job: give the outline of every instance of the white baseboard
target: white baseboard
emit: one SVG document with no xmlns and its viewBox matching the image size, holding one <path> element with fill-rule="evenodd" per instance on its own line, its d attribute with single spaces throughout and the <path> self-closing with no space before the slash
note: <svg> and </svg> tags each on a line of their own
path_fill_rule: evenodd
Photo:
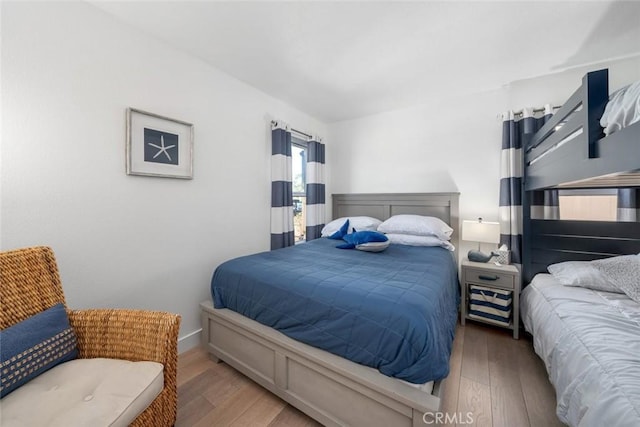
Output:
<svg viewBox="0 0 640 427">
<path fill-rule="evenodd" d="M 195 347 L 200 345 L 201 340 L 202 327 L 182 337 L 178 337 L 178 354 L 182 353 Z"/>
</svg>

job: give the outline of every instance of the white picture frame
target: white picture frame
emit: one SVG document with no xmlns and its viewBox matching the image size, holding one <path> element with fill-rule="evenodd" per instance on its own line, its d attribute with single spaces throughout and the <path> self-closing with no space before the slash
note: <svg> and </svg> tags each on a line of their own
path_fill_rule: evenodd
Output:
<svg viewBox="0 0 640 427">
<path fill-rule="evenodd" d="M 126 116 L 127 120 L 126 151 L 126 175 L 134 175 L 186 179 L 193 179 L 193 143 L 194 133 L 193 124 L 152 113 L 128 107 Z"/>
</svg>

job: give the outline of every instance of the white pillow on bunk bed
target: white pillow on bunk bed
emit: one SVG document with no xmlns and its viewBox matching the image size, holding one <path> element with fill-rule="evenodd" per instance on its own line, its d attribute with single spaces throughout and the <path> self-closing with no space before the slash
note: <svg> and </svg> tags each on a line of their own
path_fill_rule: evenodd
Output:
<svg viewBox="0 0 640 427">
<path fill-rule="evenodd" d="M 601 291 L 625 294 L 634 301 L 640 303 L 640 254 L 620 256 L 590 261 L 569 261 L 550 265 L 547 270 L 562 284 L 566 286 L 576 286 Z"/>
<path fill-rule="evenodd" d="M 607 279 L 611 283 L 625 293 L 628 297 L 636 302 L 640 303 L 640 255 L 627 255 L 625 256 L 620 256 L 598 260 L 592 262 L 595 268 L 601 272 Z"/>
<path fill-rule="evenodd" d="M 612 283 L 608 281 L 606 277 L 597 269 L 593 265 L 591 261 L 567 261 L 560 263 L 549 265 L 547 269 L 561 285 L 568 286 L 581 287 L 598 291 L 618 293 L 624 293 Z"/>
<path fill-rule="evenodd" d="M 611 95 L 604 112 L 600 120 L 600 124 L 604 129 L 604 134 L 609 135 L 640 120 L 640 80 L 623 88 L 618 90 Z"/>
</svg>

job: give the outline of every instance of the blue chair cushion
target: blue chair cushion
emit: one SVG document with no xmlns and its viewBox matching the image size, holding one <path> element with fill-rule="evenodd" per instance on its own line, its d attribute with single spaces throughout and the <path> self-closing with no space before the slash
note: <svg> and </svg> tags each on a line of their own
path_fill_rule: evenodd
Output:
<svg viewBox="0 0 640 427">
<path fill-rule="evenodd" d="M 61 363 L 77 358 L 77 343 L 76 336 L 70 325 L 66 311 L 62 304 L 58 304 L 19 323 L 0 331 L 0 398 L 4 396 L 46 371 Z"/>
</svg>

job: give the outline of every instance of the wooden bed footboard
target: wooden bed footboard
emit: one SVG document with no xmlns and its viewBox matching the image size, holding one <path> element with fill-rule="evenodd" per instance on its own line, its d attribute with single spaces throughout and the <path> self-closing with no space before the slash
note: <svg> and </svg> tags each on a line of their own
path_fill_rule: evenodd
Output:
<svg viewBox="0 0 640 427">
<path fill-rule="evenodd" d="M 262 386 L 323 424 L 329 426 L 421 426 L 433 424 L 436 414 L 440 408 L 440 400 L 444 387 L 443 381 L 434 383 L 433 391 L 428 393 L 381 374 L 374 370 L 321 350 L 296 341 L 275 330 L 227 309 L 214 309 L 210 300 L 201 303 L 203 329 L 202 334 L 203 345 L 213 358 L 221 359 Z"/>
</svg>

